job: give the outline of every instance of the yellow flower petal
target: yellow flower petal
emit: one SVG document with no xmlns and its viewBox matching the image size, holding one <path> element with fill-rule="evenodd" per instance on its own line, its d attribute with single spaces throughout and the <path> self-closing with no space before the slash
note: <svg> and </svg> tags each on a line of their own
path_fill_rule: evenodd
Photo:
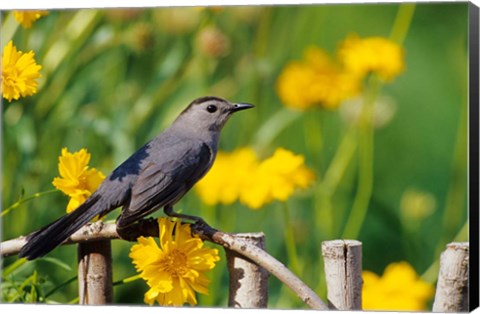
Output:
<svg viewBox="0 0 480 314">
<path fill-rule="evenodd" d="M 94 168 L 85 171 L 84 176 L 85 174 L 85 181 L 86 189 L 90 191 L 94 191 L 98 188 L 105 178 L 105 175 L 101 172 Z"/>
<path fill-rule="evenodd" d="M 144 301 L 146 304 L 153 305 L 153 304 L 158 297 L 160 293 L 154 289 L 152 288 L 145 293 L 144 297 Z"/>
<path fill-rule="evenodd" d="M 174 288 L 173 284 L 174 278 L 171 274 L 165 271 L 159 271 L 157 265 L 148 265 L 141 274 L 141 276 L 147 283 L 151 287 L 158 293 L 168 293 Z"/>
<path fill-rule="evenodd" d="M 89 169 L 88 165 L 91 156 L 86 149 L 81 149 L 80 151 L 72 153 L 68 152 L 67 148 L 63 148 L 59 160 L 58 168 L 60 177 L 55 177 L 52 183 L 56 188 L 71 197 L 70 201 L 67 207 L 67 213 L 81 205 L 95 190 L 96 190 L 105 178 L 105 175 L 101 172 L 94 168 Z"/>
<path fill-rule="evenodd" d="M 421 311 L 427 309 L 427 302 L 433 297 L 434 289 L 432 285 L 425 282 L 420 279 L 413 268 L 407 262 L 391 263 L 386 268 L 382 277 L 368 271 L 364 271 L 362 275 L 364 282 L 362 292 L 362 306 L 364 310 L 368 310 Z"/>
<path fill-rule="evenodd" d="M 67 213 L 69 213 L 74 210 L 78 208 L 81 204 L 83 204 L 90 195 L 90 193 L 78 193 L 73 195 L 72 195 L 67 206 L 67 210 L 66 208 Z"/>
<path fill-rule="evenodd" d="M 161 254 L 161 251 L 158 246 L 154 239 L 155 238 L 150 237 L 146 238 L 142 236 L 137 239 L 138 244 L 133 245 L 130 252 L 129 257 L 133 259 L 134 263 L 138 269 L 142 269 L 157 259 L 157 255 Z"/>
<path fill-rule="evenodd" d="M 35 21 L 39 19 L 43 16 L 48 15 L 49 11 L 39 10 L 23 10 L 21 11 L 14 11 L 14 16 L 18 23 L 19 23 L 25 28 L 30 28 Z"/>
<path fill-rule="evenodd" d="M 210 282 L 210 280 L 202 273 L 200 273 L 198 277 L 197 277 L 195 281 L 191 281 L 191 283 L 190 283 L 193 290 L 203 294 L 206 295 L 208 295 L 208 288 L 207 288 Z"/>
</svg>

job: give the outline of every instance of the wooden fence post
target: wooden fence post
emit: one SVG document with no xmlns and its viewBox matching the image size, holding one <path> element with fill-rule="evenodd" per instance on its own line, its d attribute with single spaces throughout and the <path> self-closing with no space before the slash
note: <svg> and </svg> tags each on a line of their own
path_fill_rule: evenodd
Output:
<svg viewBox="0 0 480 314">
<path fill-rule="evenodd" d="M 362 300 L 361 296 L 363 280 L 361 276 L 362 268 L 362 246 L 361 242 L 354 240 L 333 240 L 322 242 L 322 253 L 324 260 L 325 275 L 327 284 L 327 292 L 328 304 L 330 309 L 345 310 L 360 310 L 362 306 Z"/>
<path fill-rule="evenodd" d="M 227 263 L 229 275 L 229 297 L 228 306 L 239 308 L 266 308 L 268 301 L 268 272 L 257 264 L 233 251 L 226 249 Z M 253 244 L 259 248 L 264 249 L 265 243 L 265 237 L 263 233 L 245 233 L 243 234 L 235 234 L 235 236 Z"/>
<path fill-rule="evenodd" d="M 458 243 L 460 242 L 448 243 L 445 251 L 442 252 L 440 259 L 440 267 L 436 290 L 435 298 L 433 306 L 433 312 L 468 312 L 468 295 L 469 290 L 468 286 L 469 264 L 469 242 Z"/>
<path fill-rule="evenodd" d="M 111 245 L 111 240 L 99 240 L 97 241 L 87 242 L 78 244 L 78 273 L 79 295 L 79 304 L 86 304 L 95 305 L 104 304 L 108 304 L 112 303 L 113 299 L 112 268 Z"/>
</svg>

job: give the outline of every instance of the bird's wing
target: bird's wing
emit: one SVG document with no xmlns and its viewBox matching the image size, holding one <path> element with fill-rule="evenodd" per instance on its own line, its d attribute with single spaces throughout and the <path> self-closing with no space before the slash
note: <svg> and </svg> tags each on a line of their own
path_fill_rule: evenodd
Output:
<svg viewBox="0 0 480 314">
<path fill-rule="evenodd" d="M 176 152 L 172 154 L 166 153 L 168 157 L 160 158 L 160 160 L 150 162 L 145 166 L 132 188 L 130 202 L 128 207 L 124 209 L 118 222 L 125 226 L 168 204 L 174 204 L 207 172 L 211 165 L 212 153 L 209 147 L 203 143 L 199 144 L 182 142 L 169 147 L 169 151 Z"/>
</svg>

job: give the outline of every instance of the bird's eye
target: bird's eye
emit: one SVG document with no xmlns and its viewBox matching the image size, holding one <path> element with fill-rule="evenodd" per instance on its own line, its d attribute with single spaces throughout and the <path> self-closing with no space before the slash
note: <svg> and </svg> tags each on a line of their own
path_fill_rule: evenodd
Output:
<svg viewBox="0 0 480 314">
<path fill-rule="evenodd" d="M 213 105 L 209 105 L 207 106 L 207 110 L 209 113 L 213 113 L 217 111 L 217 106 Z"/>
</svg>

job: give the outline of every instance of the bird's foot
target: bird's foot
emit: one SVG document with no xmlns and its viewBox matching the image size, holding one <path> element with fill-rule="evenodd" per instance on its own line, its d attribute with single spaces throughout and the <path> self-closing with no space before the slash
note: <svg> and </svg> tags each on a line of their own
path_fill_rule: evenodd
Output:
<svg viewBox="0 0 480 314">
<path fill-rule="evenodd" d="M 177 218 L 183 220 L 188 220 L 194 223 L 195 224 L 206 224 L 206 222 L 201 217 L 190 215 L 178 213 L 173 211 L 173 207 L 171 206 L 166 206 L 164 209 L 165 214 L 170 217 L 175 218 Z"/>
</svg>

